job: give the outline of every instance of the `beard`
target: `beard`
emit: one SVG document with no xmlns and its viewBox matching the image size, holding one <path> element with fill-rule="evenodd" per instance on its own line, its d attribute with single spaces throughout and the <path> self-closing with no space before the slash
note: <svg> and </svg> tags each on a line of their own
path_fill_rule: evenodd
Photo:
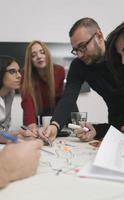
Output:
<svg viewBox="0 0 124 200">
<path fill-rule="evenodd" d="M 85 57 L 85 56 L 82 58 L 80 59 L 87 65 L 88 65 L 98 62 L 101 58 L 102 57 L 103 57 L 102 49 L 99 47 L 97 43 L 95 43 L 94 46 L 95 51 L 94 51 L 92 55 L 90 55 L 90 54 Z"/>
</svg>

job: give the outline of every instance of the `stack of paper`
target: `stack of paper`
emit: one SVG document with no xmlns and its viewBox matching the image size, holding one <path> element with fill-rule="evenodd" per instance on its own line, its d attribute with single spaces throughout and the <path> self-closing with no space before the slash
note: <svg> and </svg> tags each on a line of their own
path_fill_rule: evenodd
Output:
<svg viewBox="0 0 124 200">
<path fill-rule="evenodd" d="M 108 179 L 113 180 L 124 181 L 124 136 L 122 133 L 112 126 L 111 126 L 108 131 L 104 138 L 98 151 L 94 160 L 89 162 L 79 173 L 79 176 L 84 176 L 96 178 Z"/>
</svg>

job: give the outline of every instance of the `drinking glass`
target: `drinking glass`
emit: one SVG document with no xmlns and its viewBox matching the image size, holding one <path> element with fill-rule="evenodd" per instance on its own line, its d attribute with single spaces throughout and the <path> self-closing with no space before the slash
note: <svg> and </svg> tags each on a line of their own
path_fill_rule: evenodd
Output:
<svg viewBox="0 0 124 200">
<path fill-rule="evenodd" d="M 71 120 L 73 124 L 80 125 L 81 122 L 86 122 L 87 120 L 87 112 L 71 112 Z"/>
</svg>

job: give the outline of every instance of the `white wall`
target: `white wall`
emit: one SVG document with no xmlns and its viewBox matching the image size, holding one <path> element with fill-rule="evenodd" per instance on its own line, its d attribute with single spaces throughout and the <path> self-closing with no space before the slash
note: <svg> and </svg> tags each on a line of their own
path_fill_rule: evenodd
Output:
<svg viewBox="0 0 124 200">
<path fill-rule="evenodd" d="M 9 0 L 0 0 L 0 41 L 29 41 L 35 38 L 50 42 L 69 42 L 68 32 L 73 23 L 80 18 L 88 16 L 92 17 L 98 21 L 105 35 L 117 25 L 124 20 L 124 0 L 113 1 L 115 0 L 74 0 L 76 1 L 68 0 Z"/>
<path fill-rule="evenodd" d="M 101 123 L 104 123 L 108 121 L 107 118 L 108 113 L 107 108 L 107 107 L 104 101 L 95 91 L 91 90 L 91 92 L 87 93 L 81 93 L 79 96 L 77 103 L 80 111 L 87 111 L 88 113 L 88 121 L 90 122 L 99 123 L 97 122 Z"/>
<path fill-rule="evenodd" d="M 74 1 L 70 0 L 33 0 L 0 0 L 0 41 L 30 41 L 36 39 L 42 40 L 46 42 L 69 42 L 68 32 L 73 23 L 80 18 L 88 16 L 93 18 L 97 20 L 102 29 L 105 36 L 115 27 L 124 20 L 124 10 L 123 12 L 124 5 L 124 1 L 122 0 L 115 1 L 111 0 L 78 0 Z M 107 120 L 107 109 L 105 104 L 101 98 L 92 90 L 89 94 L 81 94 L 78 99 L 78 104 L 81 111 L 88 110 L 88 120 L 99 122 L 97 121 L 103 122 Z M 22 116 L 21 107 L 16 107 L 15 104 L 20 103 L 20 99 L 17 100 L 13 107 L 13 113 L 15 116 L 11 123 L 16 123 L 17 120 L 20 125 Z M 15 117 L 18 116 L 19 118 Z"/>
</svg>

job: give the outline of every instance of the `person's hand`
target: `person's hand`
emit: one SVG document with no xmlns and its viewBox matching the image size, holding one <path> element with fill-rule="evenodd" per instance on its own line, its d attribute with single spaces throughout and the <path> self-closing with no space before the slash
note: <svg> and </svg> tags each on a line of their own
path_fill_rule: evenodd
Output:
<svg viewBox="0 0 124 200">
<path fill-rule="evenodd" d="M 35 123 L 33 123 L 27 126 L 31 132 L 30 134 L 32 134 L 30 136 L 34 137 L 38 137 L 38 131 L 37 124 Z"/>
<path fill-rule="evenodd" d="M 38 137 L 38 133 L 37 129 L 29 130 L 24 130 L 20 129 L 18 132 L 18 136 L 19 135 L 26 137 L 32 137 L 37 138 Z"/>
<path fill-rule="evenodd" d="M 23 142 L 16 144 L 7 144 L 5 148 L 0 153 L 0 161 L 5 171 L 5 174 L 8 178 L 9 182 L 31 176 L 35 174 L 38 166 L 38 162 L 40 157 L 40 150 L 42 145 L 42 141 L 37 139 L 38 140 L 33 141 Z"/>
<path fill-rule="evenodd" d="M 75 129 L 74 132 L 79 139 L 84 142 L 88 142 L 92 140 L 93 140 L 96 135 L 96 131 L 91 123 L 81 123 L 80 125 L 82 128 Z M 82 130 L 83 127 L 86 127 L 90 130 L 88 131 L 87 132 Z"/>
<path fill-rule="evenodd" d="M 38 129 L 36 124 L 34 123 L 32 124 L 31 124 L 27 126 L 28 130 L 26 130 L 20 129 L 18 132 L 19 136 L 21 137 L 21 136 L 25 137 L 29 137 L 34 138 L 32 137 L 37 138 L 38 136 Z"/>
<path fill-rule="evenodd" d="M 48 138 L 52 140 L 50 141 L 54 141 L 56 137 L 57 133 L 57 129 L 54 125 L 50 125 L 48 126 L 43 128 L 39 128 L 38 131 L 40 139 L 41 137 L 45 142 L 46 138 Z"/>
</svg>

